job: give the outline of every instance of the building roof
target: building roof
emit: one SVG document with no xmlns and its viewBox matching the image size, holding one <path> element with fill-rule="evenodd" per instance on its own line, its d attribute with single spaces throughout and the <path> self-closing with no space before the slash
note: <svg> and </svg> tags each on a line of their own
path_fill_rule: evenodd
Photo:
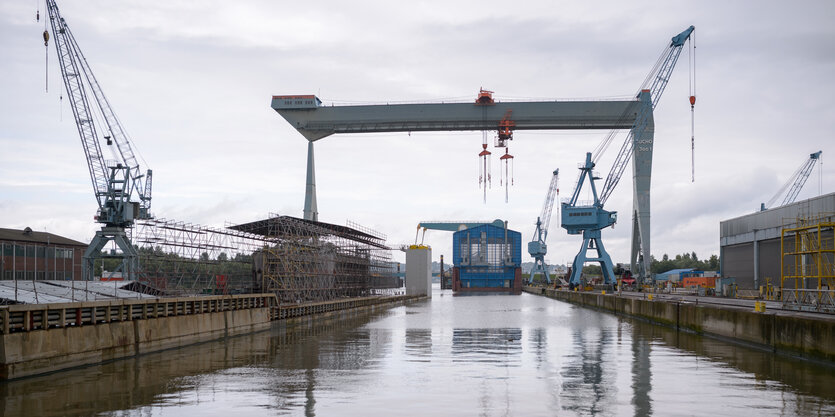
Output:
<svg viewBox="0 0 835 417">
<path fill-rule="evenodd" d="M 142 299 L 155 298 L 157 297 L 126 289 L 132 287 L 133 282 L 68 281 L 44 280 L 33 281 L 29 280 L 0 280 L 0 304 L 30 304 L 63 303 L 78 301 L 93 301 L 123 299 Z"/>
<path fill-rule="evenodd" d="M 830 193 L 782 206 L 768 209 L 764 211 L 755 211 L 742 216 L 726 220 L 720 221 L 720 246 L 728 246 L 760 240 L 779 238 L 783 229 L 796 227 L 799 219 L 804 219 L 816 218 L 822 221 L 835 221 L 835 193 Z"/>
<path fill-rule="evenodd" d="M 685 272 L 690 272 L 695 270 L 695 268 L 684 268 L 682 269 L 675 269 L 671 270 L 661 273 L 656 274 L 656 279 L 664 280 L 669 278 L 671 276 L 675 275 L 679 275 Z"/>
<path fill-rule="evenodd" d="M 82 246 L 86 248 L 87 244 L 47 232 L 32 231 L 29 227 L 23 230 L 15 229 L 0 228 L 0 241 L 8 241 L 25 242 L 72 246 Z"/>
<path fill-rule="evenodd" d="M 282 215 L 247 223 L 229 226 L 228 229 L 260 235 L 270 239 L 278 239 L 311 236 L 335 236 L 370 245 L 382 249 L 391 249 L 385 245 L 385 239 L 350 227 L 303 219 L 290 216 Z"/>
</svg>

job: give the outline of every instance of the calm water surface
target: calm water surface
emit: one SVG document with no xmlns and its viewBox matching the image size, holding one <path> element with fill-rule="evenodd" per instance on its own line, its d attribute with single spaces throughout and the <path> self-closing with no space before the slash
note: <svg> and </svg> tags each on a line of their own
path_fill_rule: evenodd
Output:
<svg viewBox="0 0 835 417">
<path fill-rule="evenodd" d="M 602 313 L 537 296 L 455 296 L 436 288 L 432 300 L 341 320 L 283 328 L 51 375 L 0 384 L 0 408 L 6 416 L 110 415 L 115 416 L 245 416 L 249 415 L 390 416 L 708 415 L 712 416 L 835 415 L 835 369 L 777 356 Z"/>
</svg>

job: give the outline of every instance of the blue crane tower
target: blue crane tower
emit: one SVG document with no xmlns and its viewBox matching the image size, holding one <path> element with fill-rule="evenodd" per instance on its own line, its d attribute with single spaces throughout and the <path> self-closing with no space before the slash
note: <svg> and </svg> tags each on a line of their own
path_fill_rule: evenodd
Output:
<svg viewBox="0 0 835 417">
<path fill-rule="evenodd" d="M 635 183 L 633 198 L 633 232 L 631 262 L 634 273 L 637 266 L 639 280 L 644 281 L 649 271 L 650 250 L 649 243 L 649 208 L 650 202 L 649 185 L 652 166 L 644 161 L 651 161 L 654 131 L 653 111 L 665 89 L 684 45 L 694 31 L 695 27 L 691 26 L 672 38 L 645 80 L 636 98 L 640 104 L 632 126 L 599 193 L 594 181 L 601 179 L 592 172 L 596 161 L 614 137 L 615 131 L 611 132 L 604 141 L 595 157 L 587 153 L 585 162 L 580 168 L 581 173 L 575 189 L 569 202 L 562 203 L 561 225 L 572 235 L 583 234 L 583 243 L 573 262 L 569 283 L 570 289 L 580 285 L 583 265 L 587 262 L 600 262 L 605 284 L 614 284 L 615 280 L 612 261 L 603 244 L 601 232 L 604 228 L 615 225 L 618 213 L 604 210 L 604 205 L 619 182 L 630 159 L 633 159 L 633 178 Z M 591 203 L 579 202 L 580 191 L 587 178 L 594 198 Z M 597 256 L 589 257 L 587 253 L 589 249 L 596 250 Z M 691 105 L 696 100 L 691 95 Z"/>
<path fill-rule="evenodd" d="M 120 272 L 128 279 L 134 279 L 138 268 L 136 250 L 130 241 L 127 232 L 136 219 L 150 219 L 152 176 L 150 168 L 143 175 L 127 134 L 103 92 L 69 27 L 60 12 L 55 0 L 47 0 L 46 3 L 63 81 L 73 113 L 75 122 L 84 150 L 98 208 L 94 219 L 103 226 L 97 233 L 84 253 L 82 275 L 84 280 L 92 280 L 94 263 L 107 243 L 114 242 L 121 252 L 113 251 L 104 256 L 122 259 L 115 272 Z M 115 160 L 105 160 L 102 150 L 103 143 L 109 147 Z M 45 42 L 49 37 L 45 30 L 44 35 Z"/>
<path fill-rule="evenodd" d="M 536 222 L 536 227 L 532 241 L 528 243 L 528 253 L 535 259 L 534 266 L 530 273 L 529 282 L 533 282 L 536 274 L 541 273 L 544 277 L 546 283 L 550 285 L 551 281 L 544 258 L 547 253 L 547 248 L 546 241 L 554 202 L 559 193 L 558 184 L 559 168 L 553 172 L 552 177 L 541 213 Z"/>
<path fill-rule="evenodd" d="M 820 158 L 822 151 L 818 151 L 810 154 L 808 159 L 801 165 L 789 179 L 767 203 L 761 203 L 760 211 L 764 211 L 769 208 L 773 208 L 772 206 L 779 198 L 785 194 L 783 201 L 778 207 L 793 203 L 810 175 L 813 168 Z"/>
</svg>

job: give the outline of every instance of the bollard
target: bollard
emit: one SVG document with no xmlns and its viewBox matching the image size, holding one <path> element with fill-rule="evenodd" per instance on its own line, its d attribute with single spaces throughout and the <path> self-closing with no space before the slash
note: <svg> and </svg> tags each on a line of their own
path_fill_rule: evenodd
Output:
<svg viewBox="0 0 835 417">
<path fill-rule="evenodd" d="M 605 295 L 606 293 L 605 289 L 604 291 L 603 289 L 601 292 L 602 295 Z"/>
<path fill-rule="evenodd" d="M 653 301 L 653 294 L 649 293 L 648 295 L 647 293 L 647 298 L 649 301 Z"/>
</svg>

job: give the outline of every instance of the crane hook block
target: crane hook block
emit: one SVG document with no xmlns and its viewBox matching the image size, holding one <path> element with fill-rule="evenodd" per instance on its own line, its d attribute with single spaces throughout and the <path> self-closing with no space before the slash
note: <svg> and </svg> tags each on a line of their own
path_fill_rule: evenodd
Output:
<svg viewBox="0 0 835 417">
<path fill-rule="evenodd" d="M 695 95 L 691 95 L 689 99 L 691 106 L 694 106 L 696 101 L 696 99 Z"/>
<path fill-rule="evenodd" d="M 44 44 L 46 46 L 48 46 L 49 36 L 49 35 L 48 31 L 44 30 L 43 34 Z"/>
</svg>

